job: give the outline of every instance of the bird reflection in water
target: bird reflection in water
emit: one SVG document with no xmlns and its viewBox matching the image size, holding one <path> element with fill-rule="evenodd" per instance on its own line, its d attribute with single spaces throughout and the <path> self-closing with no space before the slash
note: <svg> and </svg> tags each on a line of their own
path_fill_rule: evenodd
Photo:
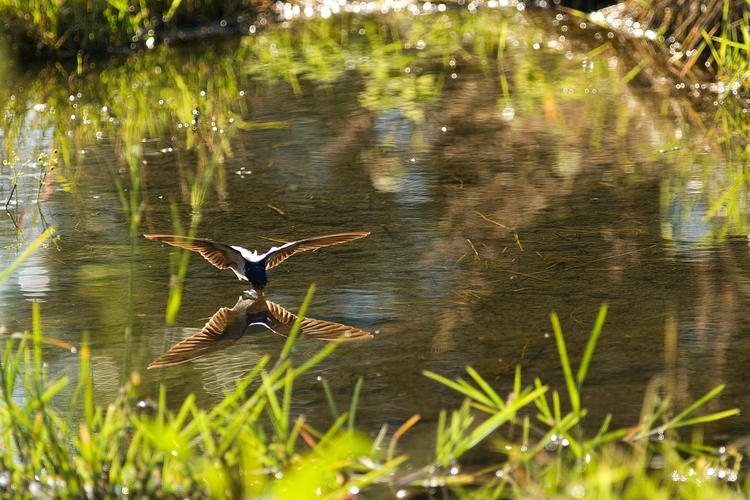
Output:
<svg viewBox="0 0 750 500">
<path fill-rule="evenodd" d="M 222 350 L 232 345 L 244 335 L 246 329 L 252 325 L 261 325 L 279 335 L 286 336 L 290 334 L 297 316 L 275 303 L 267 300 L 261 295 L 256 298 L 248 298 L 240 297 L 238 301 L 232 308 L 222 307 L 212 316 L 200 332 L 176 344 L 160 357 L 148 366 L 149 370 L 169 367 L 183 364 Z M 338 323 L 308 318 L 303 318 L 300 329 L 300 336 L 304 338 L 328 341 L 340 340 L 347 342 L 367 341 L 373 338 L 371 334 L 358 328 Z"/>
</svg>

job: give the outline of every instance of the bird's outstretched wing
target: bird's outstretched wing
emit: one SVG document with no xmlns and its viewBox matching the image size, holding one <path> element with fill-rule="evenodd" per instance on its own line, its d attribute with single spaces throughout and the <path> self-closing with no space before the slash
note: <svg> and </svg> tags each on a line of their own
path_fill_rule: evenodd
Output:
<svg viewBox="0 0 750 500">
<path fill-rule="evenodd" d="M 301 325 L 300 333 L 304 338 L 328 341 L 334 341 L 340 339 L 347 342 L 365 341 L 374 338 L 371 334 L 358 328 L 338 323 L 308 318 L 303 318 Z M 288 336 L 291 331 L 297 316 L 275 303 L 267 301 L 268 313 L 266 326 L 277 334 L 284 336 Z"/>
<path fill-rule="evenodd" d="M 265 255 L 265 268 L 270 269 L 278 265 L 291 256 L 299 252 L 310 250 L 314 250 L 319 248 L 347 242 L 362 238 L 370 234 L 369 232 L 351 232 L 317 237 L 305 239 L 288 243 L 279 247 L 272 247 Z"/>
<path fill-rule="evenodd" d="M 244 261 L 239 251 L 227 245 L 209 240 L 172 235 L 154 234 L 143 234 L 147 239 L 159 241 L 166 243 L 170 245 L 183 248 L 200 253 L 203 257 L 219 269 L 235 268 L 233 269 L 244 269 Z"/>
<path fill-rule="evenodd" d="M 233 344 L 242 337 L 247 326 L 245 309 L 238 311 L 234 308 L 221 307 L 209 320 L 200 332 L 176 344 L 147 367 L 148 370 L 170 367 L 186 363 L 224 349 Z"/>
</svg>

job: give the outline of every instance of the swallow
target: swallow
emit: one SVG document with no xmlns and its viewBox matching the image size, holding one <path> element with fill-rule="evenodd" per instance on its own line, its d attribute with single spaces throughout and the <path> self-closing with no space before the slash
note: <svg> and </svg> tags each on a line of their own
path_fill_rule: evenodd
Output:
<svg viewBox="0 0 750 500">
<path fill-rule="evenodd" d="M 261 325 L 275 333 L 284 336 L 289 336 L 297 316 L 275 303 L 266 300 L 263 296 L 253 299 L 240 298 L 233 308 L 222 307 L 208 321 L 200 332 L 174 345 L 163 355 L 148 365 L 147 370 L 163 368 L 179 365 L 227 348 L 239 340 L 250 325 Z M 355 327 L 327 321 L 308 318 L 304 318 L 301 323 L 300 336 L 304 338 L 331 341 L 341 340 L 348 342 L 366 341 L 373 338 L 372 334 Z"/>
<path fill-rule="evenodd" d="M 284 244 L 278 247 L 274 247 L 262 254 L 237 246 L 232 246 L 209 240 L 172 235 L 154 234 L 143 234 L 147 239 L 159 241 L 175 246 L 198 252 L 213 265 L 220 269 L 230 269 L 242 280 L 249 281 L 258 294 L 262 294 L 267 283 L 266 270 L 273 268 L 294 254 L 305 251 L 347 242 L 362 238 L 370 234 L 369 232 L 352 232 L 309 238 Z"/>
</svg>

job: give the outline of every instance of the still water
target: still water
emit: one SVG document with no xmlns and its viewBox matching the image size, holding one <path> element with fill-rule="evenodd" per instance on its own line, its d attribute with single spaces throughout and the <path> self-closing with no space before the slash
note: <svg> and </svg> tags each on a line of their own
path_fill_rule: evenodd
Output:
<svg viewBox="0 0 750 500">
<path fill-rule="evenodd" d="M 233 306 L 249 285 L 192 254 L 174 329 L 164 324 L 175 249 L 141 237 L 145 233 L 173 233 L 194 223 L 196 236 L 263 251 L 281 242 L 340 232 L 369 231 L 367 238 L 298 255 L 269 271 L 268 299 L 295 313 L 312 282 L 317 288 L 308 316 L 356 327 L 375 335 L 369 342 L 343 345 L 297 384 L 293 408 L 323 428 L 332 421 L 320 380 L 326 379 L 343 411 L 359 378 L 364 378 L 356 424 L 374 434 L 384 422 L 395 428 L 417 412 L 423 420 L 401 440 L 417 462 L 429 456 L 438 410 L 459 406 L 462 397 L 422 375 L 424 369 L 455 379 L 470 364 L 503 396 L 511 392 L 515 365 L 521 365 L 526 386 L 536 377 L 562 391 L 564 385 L 549 314 L 558 313 L 573 361 L 579 360 L 601 304 L 610 306 L 583 395 L 591 428 L 613 412 L 613 426 L 636 425 L 647 383 L 663 373 L 674 383 L 677 407 L 683 408 L 720 383 L 728 386 L 708 409 L 750 408 L 745 383 L 749 332 L 750 270 L 742 190 L 733 188 L 738 169 L 683 116 L 674 85 L 639 79 L 626 83 L 624 76 L 636 65 L 618 46 L 618 37 L 557 13 L 465 7 L 442 11 L 321 19 L 264 29 L 242 39 L 205 41 L 193 47 L 164 47 L 112 61 L 84 61 L 80 74 L 52 66 L 41 70 L 5 70 L 13 84 L 4 89 L 2 197 L 10 200 L 0 232 L 6 266 L 44 228 L 55 225 L 59 239 L 33 256 L 0 287 L 0 322 L 7 333 L 30 329 L 30 300 L 41 301 L 44 335 L 78 346 L 89 336 L 98 402 L 109 402 L 130 370 L 141 372 L 143 398 L 155 398 L 159 382 L 167 384 L 169 403 L 177 406 L 189 392 L 207 406 L 266 355 L 277 356 L 285 339 L 257 325 L 228 349 L 164 371 L 146 371 L 146 366 L 180 340 L 197 332 L 219 308 Z M 45 355 L 51 371 L 76 375 L 78 354 L 49 346 Z M 710 429 L 714 440 L 742 435 L 748 420 L 741 415 Z M 296 364 L 314 355 L 325 343 L 303 339 L 295 347 Z M 58 161 L 53 171 L 36 160 L 41 152 Z"/>
</svg>

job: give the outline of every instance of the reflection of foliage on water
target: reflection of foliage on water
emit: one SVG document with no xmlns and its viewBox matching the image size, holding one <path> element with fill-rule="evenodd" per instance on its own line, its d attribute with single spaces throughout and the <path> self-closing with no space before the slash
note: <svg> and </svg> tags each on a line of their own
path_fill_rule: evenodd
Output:
<svg viewBox="0 0 750 500">
<path fill-rule="evenodd" d="M 230 57 L 214 62 L 210 50 L 178 58 L 169 49 L 160 49 L 101 70 L 73 76 L 66 80 L 57 69 L 48 69 L 26 87 L 13 90 L 3 125 L 7 147 L 15 145 L 28 134 L 40 130 L 51 136 L 48 140 L 59 149 L 68 190 L 73 192 L 96 171 L 83 166 L 97 161 L 107 173 L 104 181 L 114 183 L 129 230 L 129 269 L 118 271 L 129 276 L 125 337 L 128 344 L 134 331 L 136 251 L 141 221 L 147 207 L 149 182 L 158 171 L 173 170 L 169 176 L 181 185 L 182 201 L 191 208 L 191 231 L 195 231 L 201 217 L 201 209 L 214 185 L 220 199 L 226 191 L 223 163 L 229 151 L 230 138 L 237 126 L 236 116 L 243 108 L 236 78 Z M 185 268 L 172 283 L 173 307 L 179 307 L 179 291 Z M 84 217 L 92 229 L 97 225 L 96 219 Z M 124 374 L 130 373 L 129 359 L 125 359 Z M 179 221 L 179 212 L 173 219 Z M 22 108 L 34 105 L 30 110 Z"/>
<path fill-rule="evenodd" d="M 723 170 L 722 162 L 717 163 L 717 159 L 706 155 L 696 155 L 678 150 L 663 153 L 680 158 L 676 165 L 680 165 L 670 176 L 666 176 L 661 185 L 661 235 L 664 239 L 674 242 L 674 250 L 683 253 L 713 245 L 719 235 L 709 216 L 709 200 L 720 186 L 716 174 Z"/>
<path fill-rule="evenodd" d="M 750 151 L 747 147 L 748 139 L 745 111 L 739 108 L 743 105 L 732 99 L 718 101 L 712 123 L 701 123 L 699 115 L 691 110 L 688 119 L 696 119 L 706 133 L 705 144 L 690 151 L 677 153 L 672 151 L 668 154 L 679 156 L 672 173 L 662 187 L 662 212 L 667 214 L 667 226 L 663 226 L 663 236 L 676 242 L 683 247 L 710 246 L 729 237 L 747 236 L 750 228 L 748 201 L 750 194 L 750 185 L 747 168 Z"/>
<path fill-rule="evenodd" d="M 397 192 L 408 185 L 419 185 L 420 181 L 411 174 L 413 155 L 427 153 L 435 142 L 434 134 L 425 129 L 427 110 L 439 102 L 445 82 L 455 80 L 462 71 L 472 72 L 478 67 L 489 73 L 489 63 L 505 36 L 509 19 L 515 18 L 517 25 L 522 19 L 517 9 L 486 9 L 472 12 L 465 9 L 453 9 L 431 15 L 418 16 L 408 12 L 397 12 L 365 18 L 345 16 L 298 23 L 287 29 L 272 29 L 256 37 L 246 37 L 242 43 L 247 68 L 251 74 L 269 82 L 287 81 L 297 95 L 301 94 L 301 79 L 325 85 L 329 94 L 333 93 L 332 83 L 357 75 L 356 84 L 362 86 L 358 98 L 363 109 L 369 112 L 368 119 L 351 123 L 365 135 L 374 134 L 375 144 L 361 151 L 360 158 L 371 173 L 372 182 L 379 191 Z"/>
<path fill-rule="evenodd" d="M 2 126 L 8 147 L 32 130 L 52 130 L 53 142 L 59 149 L 67 175 L 74 186 L 83 173 L 79 168 L 86 158 L 87 149 L 97 143 L 105 150 L 114 149 L 117 165 L 110 165 L 123 183 L 129 181 L 138 192 L 138 183 L 147 181 L 149 164 L 176 164 L 186 201 L 190 200 L 194 209 L 199 207 L 204 192 L 193 188 L 197 180 L 216 180 L 219 196 L 225 191 L 223 172 L 214 170 L 228 153 L 231 133 L 236 127 L 234 118 L 242 109 L 237 79 L 229 58 L 219 58 L 214 62 L 211 50 L 184 58 L 176 58 L 172 51 L 165 49 L 129 59 L 125 65 L 118 65 L 103 70 L 66 78 L 56 70 L 46 70 L 22 89 L 5 88 L 7 105 Z M 130 205 L 131 215 L 137 215 L 139 202 Z M 34 114 L 25 108 L 38 102 Z M 195 164 L 195 170 L 186 169 L 185 164 Z"/>
<path fill-rule="evenodd" d="M 748 104 L 746 96 L 742 96 L 735 88 L 731 92 L 728 88 L 719 95 L 716 113 L 710 126 L 709 138 L 716 140 L 712 148 L 719 151 L 721 155 L 707 155 L 710 159 L 703 173 L 706 187 L 708 207 L 706 218 L 712 218 L 720 240 L 732 236 L 749 236 L 750 212 L 748 208 L 748 196 L 750 196 L 750 176 L 747 168 L 750 163 L 750 124 L 748 117 Z"/>
<path fill-rule="evenodd" d="M 748 101 L 750 59 L 746 37 L 750 18 L 743 14 L 743 2 L 726 2 L 717 4 L 704 15 L 692 19 L 688 16 L 685 25 L 696 23 L 700 26 L 681 26 L 669 46 L 660 47 L 670 56 L 668 64 L 677 66 L 683 79 L 672 92 L 672 99 L 681 98 L 678 108 L 686 121 L 691 122 L 708 136 L 704 150 L 696 157 L 680 161 L 671 181 L 662 189 L 668 193 L 663 199 L 662 210 L 671 213 L 677 219 L 671 221 L 665 235 L 689 246 L 695 245 L 699 239 L 703 246 L 734 236 L 747 236 L 750 224 L 747 198 L 750 191 L 747 168 L 750 157 L 750 121 L 748 117 Z M 643 11 L 644 17 L 660 14 L 658 9 Z M 678 226 L 683 226 L 683 231 L 670 232 Z M 712 28 L 701 31 L 703 24 Z"/>
<path fill-rule="evenodd" d="M 80 68 L 80 74 L 70 77 L 53 68 L 26 82 L 23 90 L 5 90 L 3 127 L 8 148 L 30 130 L 48 130 L 54 135 L 53 144 L 60 152 L 72 190 L 82 172 L 79 168 L 93 142 L 113 148 L 119 160 L 117 181 L 129 192 L 124 205 L 129 220 L 138 222 L 144 208 L 139 192 L 147 186 L 149 168 L 155 165 L 174 165 L 183 196 L 196 217 L 213 184 L 220 199 L 226 195 L 226 174 L 222 166 L 236 125 L 251 129 L 254 124 L 242 123 L 246 102 L 242 95 L 244 73 L 261 82 L 286 82 L 298 96 L 303 93 L 303 80 L 321 85 L 332 95 L 334 84 L 356 74 L 360 105 L 374 116 L 364 124 L 377 135 L 377 143 L 361 155 L 373 169 L 374 182 L 387 186 L 408 175 L 404 159 L 428 151 L 436 139 L 424 131 L 427 111 L 440 102 L 446 86 L 458 90 L 467 71 L 483 71 L 504 89 L 496 107 L 468 110 L 479 118 L 528 130 L 530 122 L 538 122 L 541 131 L 568 147 L 558 148 L 554 171 L 566 179 L 576 176 L 583 160 L 573 144 L 583 145 L 587 151 L 611 151 L 613 144 L 605 144 L 605 129 L 613 130 L 618 142 L 615 152 L 625 174 L 637 173 L 626 139 L 633 108 L 611 104 L 618 99 L 630 99 L 621 86 L 602 83 L 620 76 L 611 52 L 604 45 L 599 52 L 578 60 L 583 72 L 566 71 L 559 53 L 567 49 L 566 42 L 554 39 L 541 29 L 527 26 L 517 9 L 452 9 L 423 16 L 401 11 L 364 18 L 347 15 L 297 22 L 270 28 L 257 35 L 244 37 L 235 53 L 201 48 L 186 56 L 164 46 L 100 70 L 91 65 Z M 734 228 L 744 227 L 742 204 L 726 197 L 744 190 L 736 188 L 709 198 L 712 214 L 727 210 Z M 726 111 L 716 121 L 731 125 L 736 115 Z M 612 94 L 606 100 L 595 94 L 606 87 Z M 738 231 L 727 227 L 722 234 Z"/>
<path fill-rule="evenodd" d="M 606 181 L 637 182 L 644 177 L 638 151 L 629 146 L 630 124 L 638 112 L 625 85 L 617 83 L 622 74 L 613 52 L 607 49 L 571 60 L 559 56 L 569 50 L 569 44 L 541 26 L 531 26 L 517 9 L 482 9 L 472 12 L 467 9 L 451 9 L 426 15 L 398 12 L 364 18 L 347 15 L 271 27 L 257 35 L 242 38 L 237 48 L 200 48 L 184 54 L 165 46 L 100 69 L 89 66 L 70 78 L 56 69 L 46 70 L 7 102 L 4 127 L 8 144 L 30 129 L 51 130 L 73 190 L 84 170 L 77 167 L 99 152 L 114 150 L 118 163 L 111 170 L 122 189 L 124 209 L 135 230 L 142 215 L 149 216 L 146 203 L 151 169 L 174 170 L 170 175 L 181 186 L 182 202 L 192 208 L 192 228 L 199 224 L 201 208 L 214 186 L 219 200 L 227 195 L 224 158 L 231 153 L 230 143 L 236 128 L 251 129 L 258 125 L 242 120 L 247 114 L 245 74 L 261 83 L 286 82 L 298 96 L 308 91 L 309 85 L 321 85 L 332 95 L 335 83 L 350 80 L 366 116 L 349 118 L 353 127 L 374 140 L 358 154 L 378 191 L 412 190 L 408 202 L 427 200 L 423 189 L 425 165 L 411 160 L 430 153 L 439 142 L 442 152 L 466 180 L 484 168 L 481 157 L 495 162 L 498 154 L 516 156 L 524 176 L 551 166 L 549 182 L 560 184 L 559 194 L 570 193 L 574 179 L 592 158 L 615 159 L 620 171 L 609 172 Z M 480 161 L 468 166 L 461 161 L 470 151 L 481 152 Z M 481 98 L 484 91 L 496 94 L 496 87 L 503 88 L 502 97 L 491 103 Z M 662 131 L 651 130 L 655 149 L 662 145 Z M 41 103 L 44 108 L 33 116 L 26 110 L 30 103 Z M 513 220 L 517 215 L 495 213 L 496 220 Z M 507 130 L 499 150 L 494 135 Z M 479 71 L 488 76 L 484 81 L 470 77 Z M 94 159 L 104 163 L 111 161 L 109 154 Z M 488 134 L 475 135 L 481 126 Z M 476 207 L 485 214 L 488 207 Z"/>
<path fill-rule="evenodd" d="M 253 37 L 244 37 L 237 58 L 244 61 L 250 74 L 268 82 L 287 81 L 297 94 L 301 93 L 300 78 L 327 86 L 346 77 L 348 72 L 362 76 L 364 88 L 360 95 L 360 101 L 365 108 L 376 112 L 399 108 L 403 114 L 416 123 L 424 122 L 424 107 L 437 99 L 447 74 L 455 70 L 458 64 L 486 59 L 496 48 L 501 26 L 507 18 L 521 15 L 514 9 L 505 10 L 487 9 L 473 14 L 463 8 L 433 15 L 415 16 L 409 12 L 393 12 L 387 15 L 364 17 L 343 16 L 296 23 L 287 28 L 273 28 Z"/>
<path fill-rule="evenodd" d="M 244 72 L 261 81 L 286 80 L 297 93 L 301 92 L 299 78 L 327 85 L 346 77 L 346 72 L 352 70 L 363 76 L 365 86 L 360 99 L 366 108 L 376 112 L 397 108 L 416 125 L 424 122 L 424 107 L 439 98 L 442 83 L 447 73 L 474 56 L 466 47 L 470 41 L 479 56 L 492 49 L 498 34 L 495 21 L 518 13 L 514 11 L 489 10 L 475 14 L 460 9 L 434 16 L 416 16 L 400 13 L 370 19 L 341 17 L 296 23 L 288 27 L 274 27 L 259 35 L 243 37 L 238 53 L 223 53 L 210 49 L 199 49 L 187 56 L 165 46 L 109 65 L 100 71 L 94 64 L 80 68 L 78 74 L 68 76 L 61 67 L 44 70 L 20 90 L 6 85 L 6 106 L 3 127 L 8 143 L 29 130 L 52 128 L 65 166 L 72 168 L 83 162 L 85 149 L 94 140 L 114 147 L 120 161 L 129 165 L 161 155 L 161 159 L 188 149 L 200 157 L 215 151 L 219 159 L 229 151 L 229 131 L 245 111 L 242 93 Z M 29 103 L 38 103 L 40 112 L 29 114 Z M 184 194 L 189 194 L 189 184 L 184 184 Z M 163 142 L 142 142 L 160 138 Z"/>
<path fill-rule="evenodd" d="M 128 220 L 138 223 L 144 207 L 140 198 L 148 183 L 149 168 L 156 164 L 176 165 L 184 201 L 190 203 L 194 214 L 203 202 L 209 185 L 214 184 L 220 199 L 226 195 L 226 175 L 222 166 L 224 157 L 230 153 L 229 142 L 238 123 L 249 129 L 254 125 L 240 122 L 245 109 L 243 72 L 263 82 L 287 81 L 297 95 L 301 94 L 300 78 L 324 85 L 332 92 L 330 85 L 353 72 L 362 77 L 361 105 L 377 115 L 395 110 L 411 124 L 410 138 L 418 151 L 424 150 L 425 108 L 438 100 L 446 77 L 479 56 L 486 67 L 485 57 L 496 49 L 500 22 L 519 14 L 515 9 L 472 12 L 462 9 L 419 17 L 405 12 L 367 18 L 346 16 L 295 23 L 287 27 L 272 27 L 260 35 L 244 37 L 237 53 L 200 48 L 185 56 L 165 46 L 98 69 L 94 64 L 80 67 L 77 74 L 68 76 L 60 67 L 44 70 L 21 89 L 6 86 L 4 124 L 7 146 L 31 130 L 48 130 L 53 135 L 52 142 L 59 151 L 72 190 L 84 172 L 79 167 L 87 157 L 87 150 L 114 150 L 118 164 L 110 166 L 119 173 L 114 178 L 129 194 L 123 201 Z M 36 112 L 30 112 L 29 105 L 36 104 Z M 185 166 L 195 163 L 195 171 Z"/>
<path fill-rule="evenodd" d="M 630 125 L 639 112 L 625 85 L 618 82 L 622 72 L 612 51 L 607 49 L 571 60 L 561 57 L 570 44 L 542 27 L 530 26 L 517 9 L 450 9 L 424 16 L 403 12 L 364 18 L 349 15 L 298 22 L 270 28 L 257 35 L 242 38 L 237 48 L 199 48 L 185 54 L 164 46 L 101 69 L 89 67 L 68 79 L 58 70 L 47 70 L 7 104 L 16 109 L 5 115 L 8 142 L 31 128 L 51 130 L 73 189 L 84 172 L 79 166 L 88 158 L 107 164 L 113 150 L 118 163 L 109 170 L 118 184 L 133 236 L 142 216 L 149 217 L 147 201 L 153 169 L 167 170 L 181 188 L 183 206 L 192 207 L 192 229 L 200 222 L 200 209 L 215 188 L 219 200 L 227 195 L 224 158 L 231 153 L 230 142 L 237 128 L 251 129 L 259 125 L 247 121 L 246 76 L 261 83 L 286 82 L 298 96 L 308 92 L 311 85 L 322 85 L 329 95 L 335 93 L 334 83 L 352 81 L 364 113 L 348 118 L 355 132 L 374 140 L 358 153 L 377 190 L 396 193 L 409 205 L 427 201 L 426 175 L 436 175 L 429 163 L 419 161 L 439 148 L 446 164 L 464 179 L 493 177 L 506 194 L 505 201 L 474 199 L 476 210 L 516 228 L 520 213 L 535 213 L 512 208 L 508 179 L 494 173 L 499 157 L 517 163 L 522 178 L 544 171 L 539 190 L 529 185 L 518 193 L 521 208 L 531 201 L 540 208 L 550 202 L 548 193 L 571 194 L 577 174 L 588 166 L 615 163 L 605 182 L 637 183 L 644 175 L 639 151 L 629 145 Z M 26 109 L 29 103 L 42 103 L 45 110 L 31 117 Z M 663 132 L 650 129 L 655 149 L 661 145 Z M 469 227 L 481 226 L 481 220 L 470 222 L 460 218 Z M 473 214 L 461 201 L 462 213 Z M 555 190 L 544 188 L 546 184 L 560 186 Z M 480 72 L 488 78 L 472 78 Z"/>
<path fill-rule="evenodd" d="M 665 101 L 681 119 L 701 129 L 709 138 L 705 147 L 723 160 L 716 162 L 706 162 L 699 159 L 687 159 L 675 167 L 675 178 L 665 183 L 666 196 L 662 196 L 662 214 L 670 214 L 662 227 L 665 238 L 679 240 L 684 237 L 688 247 L 701 240 L 703 244 L 712 244 L 727 237 L 748 235 L 747 195 L 750 191 L 746 169 L 750 139 L 750 122 L 748 118 L 750 60 L 747 39 L 750 22 L 746 2 L 714 2 L 706 5 L 667 0 L 647 3 L 634 1 L 625 2 L 619 7 L 594 13 L 588 18 L 632 39 L 636 71 L 649 67 L 645 72 L 656 89 L 662 89 Z M 665 67 L 678 77 L 668 80 Z M 689 229 L 684 225 L 688 219 L 693 220 L 693 228 Z M 697 173 L 695 165 L 704 165 Z M 699 194 L 694 190 L 700 184 Z"/>
<path fill-rule="evenodd" d="M 8 179 L 8 184 L 0 182 L 0 193 L 7 194 L 4 198 L 4 208 L 15 229 L 16 246 L 20 247 L 22 244 L 20 240 L 28 229 L 33 229 L 38 224 L 43 225 L 42 230 L 48 229 L 42 207 L 43 203 L 47 201 L 52 189 L 52 180 L 55 176 L 54 169 L 57 163 L 57 159 L 55 155 L 51 158 L 45 153 L 40 154 L 36 161 L 28 159 L 22 162 L 14 151 L 10 151 L 8 159 L 3 159 L 0 171 L 4 179 Z"/>
</svg>

